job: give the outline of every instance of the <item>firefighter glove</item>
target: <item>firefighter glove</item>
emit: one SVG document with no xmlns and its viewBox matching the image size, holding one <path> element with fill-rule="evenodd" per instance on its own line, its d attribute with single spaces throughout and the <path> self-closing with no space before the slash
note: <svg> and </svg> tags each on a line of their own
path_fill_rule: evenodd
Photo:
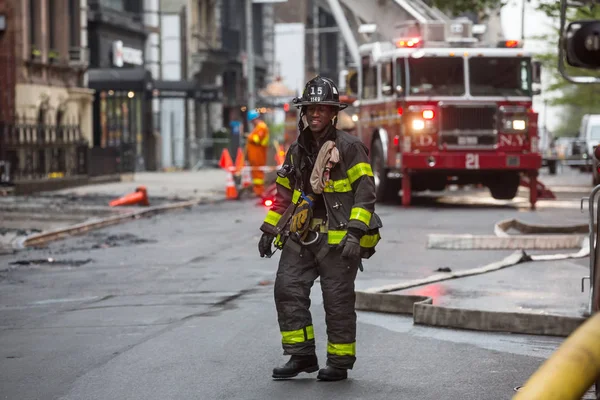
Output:
<svg viewBox="0 0 600 400">
<path fill-rule="evenodd" d="M 303 240 L 306 238 L 312 217 L 312 209 L 315 199 L 315 197 L 311 195 L 301 197 L 303 198 L 302 202 L 298 206 L 293 216 L 291 221 L 290 232 L 295 233 Z"/>
<path fill-rule="evenodd" d="M 264 233 L 263 233 L 260 239 L 258 246 L 260 257 L 263 258 L 265 257 L 270 258 L 273 254 L 272 248 L 271 246 L 275 236 L 270 234 Z"/>
<path fill-rule="evenodd" d="M 360 244 L 360 240 L 354 234 L 348 233 L 344 237 L 340 243 L 340 247 L 342 248 L 342 258 L 348 259 L 354 261 L 360 260 L 361 248 Z"/>
</svg>

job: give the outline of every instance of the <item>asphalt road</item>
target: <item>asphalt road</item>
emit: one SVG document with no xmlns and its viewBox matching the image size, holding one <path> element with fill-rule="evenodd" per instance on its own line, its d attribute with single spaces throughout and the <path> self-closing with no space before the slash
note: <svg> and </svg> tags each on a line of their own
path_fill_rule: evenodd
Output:
<svg viewBox="0 0 600 400">
<path fill-rule="evenodd" d="M 511 399 L 515 387 L 523 384 L 561 342 L 560 338 L 482 333 L 413 326 L 411 318 L 359 312 L 357 363 L 348 381 L 332 383 L 317 382 L 315 373 L 287 381 L 272 381 L 271 369 L 286 360 L 282 355 L 273 297 L 273 284 L 279 253 L 270 260 L 260 259 L 257 252 L 258 229 L 266 210 L 250 201 L 197 207 L 137 221 L 8 256 L 0 257 L 0 399 L 97 399 L 372 399 Z M 425 249 L 426 233 L 491 233 L 495 221 L 513 216 L 531 222 L 554 223 L 579 223 L 587 220 L 576 208 L 541 208 L 534 213 L 512 205 L 486 205 L 485 194 L 472 193 L 462 204 L 476 198 L 478 205 L 443 205 L 426 197 L 410 210 L 387 204 L 376 209 L 384 221 L 383 240 L 374 257 L 365 264 L 365 272 L 360 274 L 356 285 L 362 288 L 432 275 L 438 267 L 471 268 L 504 257 L 504 252 L 447 252 Z M 313 289 L 313 315 L 320 361 L 324 366 L 326 338 L 319 283 Z"/>
</svg>

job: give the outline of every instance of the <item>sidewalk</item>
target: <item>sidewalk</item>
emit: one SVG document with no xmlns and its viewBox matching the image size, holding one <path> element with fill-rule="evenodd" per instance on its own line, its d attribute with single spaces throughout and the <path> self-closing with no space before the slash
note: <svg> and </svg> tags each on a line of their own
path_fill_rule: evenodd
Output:
<svg viewBox="0 0 600 400">
<path fill-rule="evenodd" d="M 224 193 L 227 173 L 220 169 L 207 169 L 198 171 L 164 172 L 143 172 L 135 174 L 132 181 L 81 186 L 52 192 L 46 192 L 41 195 L 73 195 L 79 197 L 117 197 L 134 191 L 137 186 L 146 186 L 150 203 L 155 199 L 161 202 L 168 201 L 177 201 L 216 197 Z"/>
<path fill-rule="evenodd" d="M 138 186 L 146 186 L 150 207 L 159 207 L 186 201 L 208 202 L 224 198 L 227 173 L 219 169 L 208 169 L 198 171 L 170 172 L 144 172 L 135 174 L 132 180 L 113 183 L 95 184 L 26 196 L 14 196 L 0 197 L 0 219 L 2 223 L 0 234 L 0 251 L 6 252 L 24 237 L 36 233 L 52 231 L 66 228 L 75 225 L 108 218 L 129 215 L 133 212 L 149 208 L 135 206 L 110 208 L 109 201 L 135 191 Z"/>
</svg>

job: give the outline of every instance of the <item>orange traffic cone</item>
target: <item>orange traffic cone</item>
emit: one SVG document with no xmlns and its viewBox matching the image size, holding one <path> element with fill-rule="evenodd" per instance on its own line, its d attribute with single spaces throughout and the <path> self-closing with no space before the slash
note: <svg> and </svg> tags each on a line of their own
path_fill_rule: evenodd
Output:
<svg viewBox="0 0 600 400">
<path fill-rule="evenodd" d="M 229 199 L 237 199 L 238 197 L 238 192 L 236 187 L 235 184 L 231 170 L 228 171 L 226 186 L 226 198 Z"/>
<path fill-rule="evenodd" d="M 145 186 L 141 186 L 135 189 L 137 190 L 133 193 L 128 194 L 118 199 L 113 200 L 108 205 L 112 207 L 131 205 L 139 204 L 145 206 L 149 206 L 149 203 L 147 195 L 147 191 Z"/>
<path fill-rule="evenodd" d="M 245 188 L 246 188 L 252 185 L 252 180 L 250 170 L 248 167 L 246 167 L 242 169 L 242 187 Z"/>
<path fill-rule="evenodd" d="M 238 148 L 235 163 L 235 168 L 237 173 L 239 173 L 241 171 L 245 164 L 244 155 L 242 150 L 239 146 Z"/>
<path fill-rule="evenodd" d="M 234 165 L 231 157 L 228 150 L 225 148 L 222 153 L 219 163 L 220 168 L 224 169 L 228 169 Z"/>
</svg>

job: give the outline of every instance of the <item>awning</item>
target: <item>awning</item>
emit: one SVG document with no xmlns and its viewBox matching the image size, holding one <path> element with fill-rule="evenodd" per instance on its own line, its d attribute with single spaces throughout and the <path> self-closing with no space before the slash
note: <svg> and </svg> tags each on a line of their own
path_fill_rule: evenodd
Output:
<svg viewBox="0 0 600 400">
<path fill-rule="evenodd" d="M 199 85 L 196 81 L 180 80 L 153 80 L 150 72 L 144 68 L 113 68 L 111 69 L 90 69 L 88 75 L 88 85 L 90 89 L 101 90 L 152 92 L 148 94 L 157 98 L 184 98 L 194 99 L 199 103 L 220 101 L 222 97 L 221 88 L 213 85 Z"/>
<path fill-rule="evenodd" d="M 135 91 L 143 91 L 152 89 L 152 77 L 150 72 L 144 68 L 114 68 L 110 69 L 88 69 L 88 87 L 97 90 L 112 90 Z"/>
</svg>

